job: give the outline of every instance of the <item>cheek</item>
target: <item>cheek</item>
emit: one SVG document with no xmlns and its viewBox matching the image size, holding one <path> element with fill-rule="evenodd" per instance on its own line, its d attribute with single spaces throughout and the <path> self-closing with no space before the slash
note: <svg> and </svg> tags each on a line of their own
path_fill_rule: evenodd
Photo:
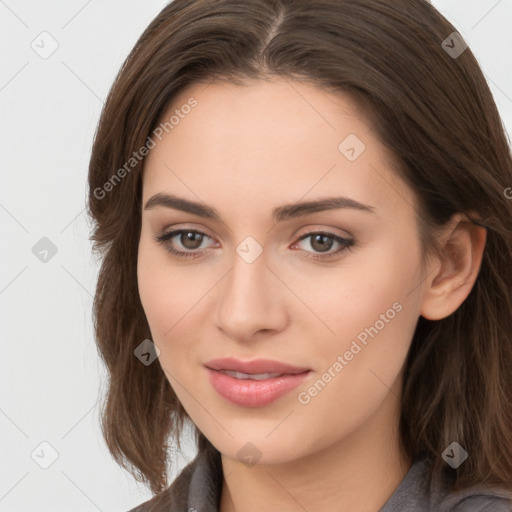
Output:
<svg viewBox="0 0 512 512">
<path fill-rule="evenodd" d="M 405 361 L 418 317 L 418 299 L 412 291 L 419 277 L 419 254 L 413 246 L 405 255 L 396 249 L 400 246 L 391 243 L 386 247 L 382 246 L 372 254 L 368 253 L 349 269 L 340 270 L 330 281 L 336 284 L 338 292 L 324 294 L 316 293 L 313 297 L 322 319 L 336 334 L 328 333 L 319 340 L 311 354 L 319 362 L 317 378 L 309 387 L 300 388 L 298 401 L 301 405 L 305 427 L 312 430 L 317 428 L 319 420 L 329 414 L 333 424 L 324 434 L 332 440 L 339 436 L 340 429 L 350 431 L 378 409 L 390 391 L 398 396 L 399 392 L 394 386 Z"/>
<path fill-rule="evenodd" d="M 175 368 L 179 359 L 183 367 L 184 358 L 188 358 L 196 344 L 194 340 L 198 337 L 198 325 L 203 325 L 198 320 L 198 316 L 204 314 L 207 302 L 204 298 L 217 279 L 206 269 L 200 273 L 199 269 L 194 270 L 194 266 L 184 267 L 172 263 L 169 256 L 163 248 L 153 245 L 146 240 L 141 240 L 139 247 L 137 270 L 138 285 L 140 298 L 151 332 L 152 340 L 160 350 L 159 358 L 162 365 L 170 370 Z"/>
<path fill-rule="evenodd" d="M 315 388 L 303 389 L 302 403 L 310 403 L 306 408 L 311 413 L 314 408 L 320 418 L 325 408 L 329 409 L 334 404 L 339 404 L 342 411 L 351 410 L 364 414 L 363 409 L 370 411 L 379 405 L 397 378 L 406 358 L 419 314 L 419 304 L 418 293 L 412 293 L 420 277 L 420 250 L 411 243 L 408 251 L 402 250 L 399 241 L 390 240 L 387 246 L 383 244 L 371 251 L 364 251 L 353 265 L 338 269 L 333 275 L 325 274 L 324 294 L 320 293 L 322 279 L 304 279 L 304 293 L 307 285 L 314 293 L 311 297 L 311 303 L 323 321 L 335 334 L 327 332 L 318 341 L 311 355 L 318 361 L 319 380 Z M 304 332 L 312 332 L 310 322 L 303 325 Z M 316 286 L 312 287 L 311 282 L 315 282 Z"/>
<path fill-rule="evenodd" d="M 184 295 L 191 294 L 190 290 L 180 281 L 184 278 L 169 265 L 165 252 L 161 247 L 155 246 L 143 238 L 140 242 L 138 256 L 137 273 L 139 293 L 146 317 L 148 321 L 154 341 L 160 348 L 167 333 L 173 329 L 173 325 L 185 314 L 185 305 L 190 302 Z"/>
<path fill-rule="evenodd" d="M 364 248 L 353 254 L 338 266 L 299 273 L 292 277 L 297 285 L 297 295 L 304 297 L 307 304 L 322 322 L 317 321 L 318 328 L 324 332 L 323 339 L 332 341 L 324 346 L 330 351 L 334 343 L 336 349 L 343 349 L 358 336 L 363 341 L 370 336 L 368 329 L 375 334 L 375 326 L 379 332 L 392 331 L 389 327 L 393 324 L 395 329 L 401 329 L 406 324 L 415 324 L 418 306 L 413 292 L 420 278 L 420 251 L 412 242 L 406 251 L 398 240 L 391 239 L 373 248 Z M 307 321 L 311 325 L 312 314 L 299 320 L 307 331 Z"/>
<path fill-rule="evenodd" d="M 162 280 L 163 276 L 161 266 L 155 257 L 154 252 L 149 246 L 148 242 L 141 240 L 139 246 L 137 266 L 137 273 L 138 287 L 140 299 L 153 336 L 157 335 L 163 327 L 165 317 L 163 314 L 167 307 L 168 296 L 165 284 Z"/>
</svg>

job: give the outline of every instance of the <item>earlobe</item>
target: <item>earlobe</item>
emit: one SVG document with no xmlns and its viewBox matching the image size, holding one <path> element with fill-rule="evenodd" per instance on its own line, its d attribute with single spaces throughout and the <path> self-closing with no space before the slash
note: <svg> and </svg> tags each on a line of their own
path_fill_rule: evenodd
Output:
<svg viewBox="0 0 512 512">
<path fill-rule="evenodd" d="M 429 269 L 430 275 L 425 282 L 424 294 L 420 314 L 428 320 L 439 320 L 448 316 L 457 310 L 467 297 L 473 287 L 479 272 L 483 256 L 487 234 L 486 229 L 471 222 L 465 214 L 456 214 L 451 220 L 445 233 L 442 237 L 442 245 L 440 255 L 434 258 Z"/>
</svg>

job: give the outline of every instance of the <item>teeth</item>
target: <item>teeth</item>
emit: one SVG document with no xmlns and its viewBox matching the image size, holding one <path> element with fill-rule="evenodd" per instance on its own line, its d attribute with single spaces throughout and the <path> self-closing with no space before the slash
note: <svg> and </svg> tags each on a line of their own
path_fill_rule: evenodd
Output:
<svg viewBox="0 0 512 512">
<path fill-rule="evenodd" d="M 224 370 L 221 372 L 232 377 L 239 379 L 246 379 L 261 380 L 273 378 L 283 375 L 279 373 L 270 373 L 252 374 L 248 374 L 234 371 Z"/>
</svg>

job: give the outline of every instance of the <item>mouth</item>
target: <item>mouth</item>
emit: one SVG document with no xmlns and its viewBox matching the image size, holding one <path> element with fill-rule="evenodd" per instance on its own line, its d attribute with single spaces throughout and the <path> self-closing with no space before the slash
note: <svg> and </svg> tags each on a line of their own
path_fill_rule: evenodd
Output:
<svg viewBox="0 0 512 512">
<path fill-rule="evenodd" d="M 259 407 L 268 404 L 281 397 L 299 385 L 312 373 L 312 369 L 288 365 L 277 361 L 260 359 L 247 362 L 228 358 L 208 362 L 204 365 L 208 373 L 210 383 L 220 396 L 233 404 L 246 407 Z"/>
<path fill-rule="evenodd" d="M 243 361 L 232 358 L 223 358 L 209 361 L 204 365 L 210 369 L 220 371 L 228 371 L 237 373 L 250 376 L 270 374 L 284 375 L 283 374 L 292 375 L 305 372 L 310 370 L 310 368 L 294 366 L 289 364 L 280 362 L 275 360 L 265 359 L 258 359 L 250 361 Z"/>
<path fill-rule="evenodd" d="M 288 375 L 281 373 L 265 373 L 251 374 L 240 372 L 228 370 L 214 370 L 230 376 L 240 380 L 245 380 L 249 379 L 256 380 L 265 380 L 274 378 L 279 377 L 283 375 Z"/>
</svg>

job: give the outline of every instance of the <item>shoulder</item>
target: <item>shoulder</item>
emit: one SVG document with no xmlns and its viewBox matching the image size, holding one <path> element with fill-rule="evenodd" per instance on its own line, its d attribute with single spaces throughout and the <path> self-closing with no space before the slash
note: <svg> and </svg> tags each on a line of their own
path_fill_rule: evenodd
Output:
<svg viewBox="0 0 512 512">
<path fill-rule="evenodd" d="M 198 464 L 198 457 L 188 464 L 179 474 L 168 488 L 154 496 L 150 499 L 129 510 L 128 512 L 180 512 L 187 509 L 187 499 L 192 475 Z"/>
<path fill-rule="evenodd" d="M 453 478 L 449 478 L 442 488 L 438 487 L 434 493 L 433 510 L 439 510 L 439 512 L 512 512 L 512 493 L 503 489 L 498 489 L 481 485 L 477 485 L 458 491 L 452 491 L 450 488 L 454 481 Z"/>
<path fill-rule="evenodd" d="M 429 471 L 432 461 L 426 458 L 416 459 L 405 477 L 389 500 L 379 512 L 492 512 L 512 512 L 512 493 L 481 486 L 477 486 L 457 491 L 452 490 L 455 479 L 455 474 L 447 470 L 442 479 L 429 480 Z"/>
<path fill-rule="evenodd" d="M 218 512 L 222 483 L 222 470 L 220 454 L 212 446 L 207 449 L 198 453 L 194 459 L 183 469 L 168 488 L 147 501 L 127 512 L 189 512 L 194 510 L 204 512 Z"/>
<path fill-rule="evenodd" d="M 457 494 L 447 497 L 444 501 L 442 510 L 446 510 L 446 512 L 512 512 L 512 499 L 507 499 L 504 495 L 491 493 L 493 491 L 481 491 L 466 492 L 461 496 Z"/>
<path fill-rule="evenodd" d="M 434 509 L 443 512 L 512 512 L 512 491 L 478 484 L 458 491 L 453 490 L 454 474 L 449 478 L 447 478 L 444 485 L 436 488 L 434 503 Z"/>
</svg>

